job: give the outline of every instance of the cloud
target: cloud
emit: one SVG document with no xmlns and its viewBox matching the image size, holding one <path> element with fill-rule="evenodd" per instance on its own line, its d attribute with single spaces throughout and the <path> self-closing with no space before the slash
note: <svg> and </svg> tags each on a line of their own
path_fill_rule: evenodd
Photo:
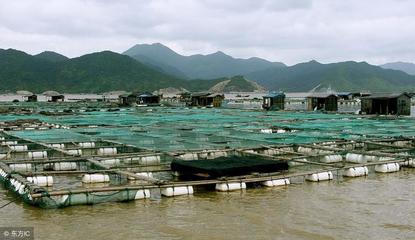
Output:
<svg viewBox="0 0 415 240">
<path fill-rule="evenodd" d="M 412 45 L 415 39 L 415 11 L 415 2 L 409 0 L 349 1 L 314 0 L 246 0 L 234 1 L 212 0 L 151 0 L 122 0 L 118 1 L 102 0 L 32 0 L 12 1 L 0 0 L 0 48 L 17 48 L 34 54 L 45 50 L 53 50 L 71 57 L 106 49 L 121 52 L 138 43 L 160 42 L 183 54 L 209 53 L 220 50 L 236 57 L 245 57 L 258 56 L 274 61 L 281 61 L 292 64 L 313 59 L 323 62 L 345 61 L 349 60 L 366 61 L 376 64 L 392 61 L 415 61 L 415 51 Z"/>
</svg>

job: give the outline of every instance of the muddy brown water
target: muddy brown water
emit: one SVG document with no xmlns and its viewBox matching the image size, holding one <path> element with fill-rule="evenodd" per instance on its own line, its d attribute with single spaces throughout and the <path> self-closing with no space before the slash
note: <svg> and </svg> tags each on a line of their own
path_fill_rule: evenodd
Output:
<svg viewBox="0 0 415 240">
<path fill-rule="evenodd" d="M 192 196 L 187 196 L 121 203 L 108 203 L 89 206 L 77 206 L 54 210 L 39 209 L 17 201 L 0 210 L 0 226 L 34 226 L 36 239 L 200 239 L 415 239 L 415 170 L 407 169 L 397 173 L 383 174 L 372 174 L 367 177 L 328 182 L 292 184 L 286 187 L 248 189 L 242 192 L 222 193 L 205 191 L 196 193 Z M 13 199 L 14 195 L 0 187 L 0 204 L 2 205 Z"/>
</svg>

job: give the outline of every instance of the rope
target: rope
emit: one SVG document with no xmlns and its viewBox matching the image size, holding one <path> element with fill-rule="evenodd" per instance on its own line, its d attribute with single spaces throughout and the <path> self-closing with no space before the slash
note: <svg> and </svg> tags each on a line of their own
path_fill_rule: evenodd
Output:
<svg viewBox="0 0 415 240">
<path fill-rule="evenodd" d="M 1 209 L 16 201 L 18 199 L 16 198 L 12 200 L 5 204 L 1 206 L 0 205 L 0 209 Z"/>
</svg>

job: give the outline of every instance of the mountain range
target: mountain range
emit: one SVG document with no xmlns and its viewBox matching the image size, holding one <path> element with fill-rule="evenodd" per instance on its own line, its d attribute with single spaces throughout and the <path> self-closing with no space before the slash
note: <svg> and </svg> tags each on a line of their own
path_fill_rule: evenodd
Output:
<svg viewBox="0 0 415 240">
<path fill-rule="evenodd" d="M 324 64 L 313 61 L 287 66 L 282 63 L 269 61 L 258 58 L 241 59 L 232 57 L 221 52 L 205 55 L 182 56 L 162 44 L 141 44 L 133 47 L 121 54 L 109 51 L 98 52 L 84 55 L 76 58 L 68 58 L 58 53 L 48 51 L 35 55 L 12 49 L 0 49 L 0 92 L 10 92 L 20 90 L 27 90 L 35 92 L 50 90 L 65 92 L 85 92 L 96 93 L 116 90 L 137 91 L 151 91 L 167 87 L 183 88 L 193 91 L 200 91 L 212 89 L 223 89 L 223 91 L 249 91 L 262 89 L 261 85 L 269 90 L 297 91 L 308 91 L 315 88 L 329 88 L 339 91 L 356 91 L 367 90 L 375 92 L 408 91 L 415 91 L 415 77 L 400 70 L 384 69 L 391 66 L 379 66 L 371 65 L 365 62 L 344 62 Z M 258 84 L 253 84 L 250 80 L 254 81 Z"/>
<path fill-rule="evenodd" d="M 365 90 L 375 92 L 406 91 L 413 91 L 415 88 L 415 76 L 409 75 L 402 71 L 386 69 L 363 62 L 356 62 L 352 61 L 326 64 L 322 64 L 316 61 L 311 61 L 284 68 L 271 68 L 264 70 L 250 73 L 246 75 L 247 78 L 256 81 L 268 89 L 288 91 L 308 91 L 312 89 L 326 88 L 330 88 L 337 91 L 360 91 Z"/>
<path fill-rule="evenodd" d="M 153 44 L 138 44 L 123 53 L 141 62 L 155 66 L 166 73 L 180 78 L 195 79 L 211 79 L 225 77 L 231 77 L 237 75 L 243 75 L 252 72 L 262 70 L 273 67 L 285 67 L 285 64 L 278 62 L 271 62 L 264 59 L 254 57 L 247 59 L 234 58 L 220 51 L 216 52 L 212 54 L 204 55 L 199 54 L 195 55 L 187 56 L 180 55 L 169 48 L 159 43 Z"/>
<path fill-rule="evenodd" d="M 65 92 L 102 92 L 112 90 L 153 90 L 163 87 L 179 87 L 187 84 L 185 80 L 181 80 L 153 69 L 127 56 L 108 51 L 89 54 L 76 58 L 69 59 L 61 61 L 56 61 L 56 54 L 50 54 L 41 56 L 37 55 L 33 56 L 17 50 L 10 49 L 8 50 L 0 50 L 0 82 L 2 91 L 6 91 L 27 90 L 37 92 L 41 92 L 49 90 L 53 90 Z"/>
<path fill-rule="evenodd" d="M 402 62 L 393 62 L 391 63 L 387 63 L 379 66 L 386 69 L 390 69 L 399 70 L 407 73 L 411 75 L 415 75 L 415 65 L 414 63 Z"/>
</svg>

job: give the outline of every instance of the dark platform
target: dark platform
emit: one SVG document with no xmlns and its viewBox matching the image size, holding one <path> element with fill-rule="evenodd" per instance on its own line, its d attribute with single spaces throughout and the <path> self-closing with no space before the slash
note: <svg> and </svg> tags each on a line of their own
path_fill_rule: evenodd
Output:
<svg viewBox="0 0 415 240">
<path fill-rule="evenodd" d="M 288 170 L 288 163 L 285 161 L 270 160 L 257 157 L 245 157 L 234 156 L 232 157 L 222 157 L 214 159 L 206 160 L 173 160 L 171 164 L 171 170 L 176 171 L 183 175 L 203 176 L 209 178 L 214 178 L 226 176 L 237 176 L 250 174 L 254 172 L 259 173 L 279 172 L 283 170 Z"/>
</svg>

